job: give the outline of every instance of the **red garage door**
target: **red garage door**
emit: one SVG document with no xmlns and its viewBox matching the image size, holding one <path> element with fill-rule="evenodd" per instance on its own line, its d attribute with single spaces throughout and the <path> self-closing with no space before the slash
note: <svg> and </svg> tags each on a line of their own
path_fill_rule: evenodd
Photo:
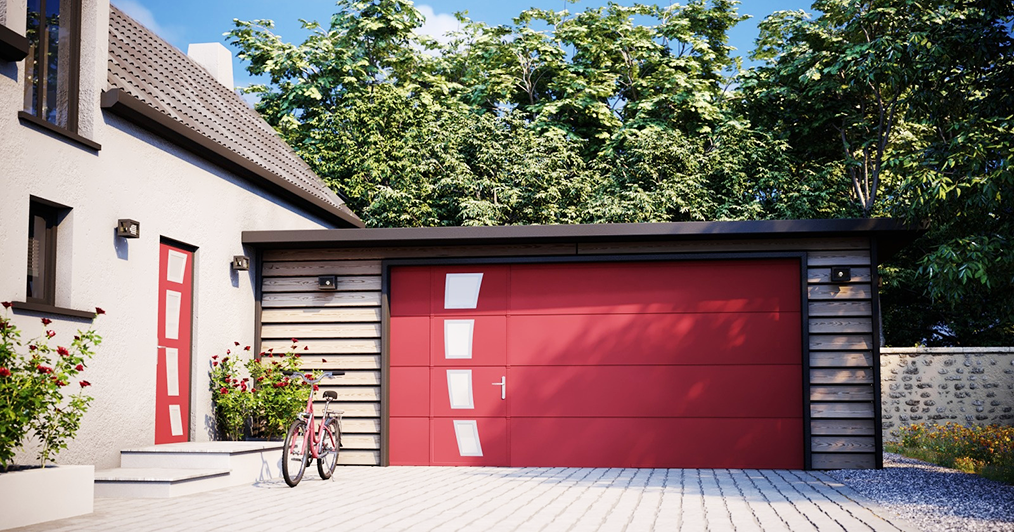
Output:
<svg viewBox="0 0 1014 532">
<path fill-rule="evenodd" d="M 390 463 L 394 465 L 449 465 L 629 467 L 803 468 L 800 275 L 798 260 L 764 260 L 591 263 L 401 267 L 392 268 L 390 280 Z"/>
</svg>

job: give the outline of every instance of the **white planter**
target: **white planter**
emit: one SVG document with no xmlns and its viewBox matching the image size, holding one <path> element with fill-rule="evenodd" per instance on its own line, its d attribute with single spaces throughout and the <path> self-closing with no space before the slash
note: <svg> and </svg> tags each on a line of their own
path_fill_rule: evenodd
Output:
<svg viewBox="0 0 1014 532">
<path fill-rule="evenodd" d="M 7 529 L 92 513 L 94 501 L 94 465 L 61 465 L 10 472 L 0 473 L 0 498 L 3 502 L 3 516 L 0 520 L 0 529 Z"/>
</svg>

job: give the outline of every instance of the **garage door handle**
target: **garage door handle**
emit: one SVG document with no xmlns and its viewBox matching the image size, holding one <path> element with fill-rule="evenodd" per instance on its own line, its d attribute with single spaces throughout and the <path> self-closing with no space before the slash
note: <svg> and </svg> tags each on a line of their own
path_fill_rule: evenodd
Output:
<svg viewBox="0 0 1014 532">
<path fill-rule="evenodd" d="M 490 384 L 501 387 L 501 399 L 504 400 L 506 399 L 506 377 L 502 375 L 501 382 L 495 382 Z"/>
</svg>

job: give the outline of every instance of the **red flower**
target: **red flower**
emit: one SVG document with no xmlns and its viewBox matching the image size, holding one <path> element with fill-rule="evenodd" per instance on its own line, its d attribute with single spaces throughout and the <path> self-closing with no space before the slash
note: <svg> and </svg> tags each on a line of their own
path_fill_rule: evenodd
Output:
<svg viewBox="0 0 1014 532">
<path fill-rule="evenodd" d="M 308 346 L 304 346 L 304 350 L 308 350 L 309 348 Z"/>
<path fill-rule="evenodd" d="M 244 347 L 244 351 L 249 351 L 251 350 L 251 346 L 248 345 Z"/>
<path fill-rule="evenodd" d="M 244 378 L 240 381 L 242 382 L 246 382 L 250 379 L 248 378 Z"/>
<path fill-rule="evenodd" d="M 327 359 L 323 358 L 322 359 L 321 358 L 322 362 L 327 363 Z"/>
<path fill-rule="evenodd" d="M 75 341 L 80 341 L 80 336 L 75 335 L 74 338 Z"/>
<path fill-rule="evenodd" d="M 225 395 L 229 393 L 228 389 L 225 387 L 221 387 L 219 391 L 221 393 L 219 394 Z"/>
<path fill-rule="evenodd" d="M 298 339 L 294 338 L 291 339 L 291 340 L 293 344 L 298 343 Z"/>
<path fill-rule="evenodd" d="M 227 355 L 231 354 L 231 350 L 229 350 L 227 349 L 226 353 Z"/>
<path fill-rule="evenodd" d="M 55 331 L 49 330 L 47 330 L 45 334 L 46 334 L 47 338 L 52 338 L 56 335 Z"/>
<path fill-rule="evenodd" d="M 53 322 L 51 321 L 53 320 L 46 318 L 41 318 L 41 321 L 43 325 L 48 325 Z"/>
<path fill-rule="evenodd" d="M 64 357 L 69 356 L 69 352 L 67 348 L 61 346 L 59 347 L 58 347 L 57 351 L 59 355 Z"/>
<path fill-rule="evenodd" d="M 314 384 L 313 387 L 313 391 L 318 391 L 319 389 L 318 385 Z"/>
<path fill-rule="evenodd" d="M 273 353 L 273 348 L 269 348 L 268 352 L 271 353 Z"/>
<path fill-rule="evenodd" d="M 75 370 L 80 372 L 84 370 L 84 368 L 83 364 L 78 364 L 75 366 Z"/>
<path fill-rule="evenodd" d="M 213 364 L 213 366 L 217 366 L 219 363 L 218 361 L 214 361 Z"/>
<path fill-rule="evenodd" d="M 272 365 L 277 366 L 279 365 L 279 362 L 277 361 L 272 361 Z"/>
<path fill-rule="evenodd" d="M 52 368 L 38 364 L 36 367 L 37 371 L 41 373 L 46 374 L 52 373 Z"/>
<path fill-rule="evenodd" d="M 257 378 L 256 381 L 259 382 L 263 381 L 265 377 L 263 376 L 261 376 Z"/>
<path fill-rule="evenodd" d="M 83 380 L 79 382 L 79 385 L 83 388 L 88 386 L 92 386 L 90 382 L 86 380 Z"/>
<path fill-rule="evenodd" d="M 0 377 L 7 377 L 11 375 L 11 373 L 9 369 L 5 367 L 0 367 Z"/>
<path fill-rule="evenodd" d="M 95 312 L 97 315 L 101 315 L 106 313 L 106 311 L 99 307 L 95 307 Z"/>
<path fill-rule="evenodd" d="M 12 303 L 10 302 L 5 301 L 5 302 L 0 303 L 6 309 L 8 309 L 12 307 Z"/>
<path fill-rule="evenodd" d="M 312 379 L 313 377 L 313 375 L 309 373 L 304 375 L 308 379 Z"/>
<path fill-rule="evenodd" d="M 30 351 L 35 351 L 37 348 L 37 346 L 33 344 L 31 344 L 28 346 Z"/>
<path fill-rule="evenodd" d="M 234 342 L 235 347 L 236 346 L 238 346 L 241 344 L 238 342 Z"/>
<path fill-rule="evenodd" d="M 224 363 L 224 362 L 228 361 L 229 357 L 227 356 L 223 358 L 222 362 Z"/>
<path fill-rule="evenodd" d="M 218 355 L 214 355 L 211 357 L 213 360 L 217 360 L 219 358 Z"/>
<path fill-rule="evenodd" d="M 247 391 L 247 386 L 245 383 L 241 385 L 241 391 Z"/>
</svg>

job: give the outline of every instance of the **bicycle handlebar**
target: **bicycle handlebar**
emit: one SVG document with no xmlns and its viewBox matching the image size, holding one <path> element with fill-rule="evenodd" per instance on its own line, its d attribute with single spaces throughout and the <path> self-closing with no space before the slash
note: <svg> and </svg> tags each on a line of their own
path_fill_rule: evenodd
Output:
<svg viewBox="0 0 1014 532">
<path fill-rule="evenodd" d="M 324 379 L 336 376 L 344 375 L 345 371 L 329 371 L 321 374 L 320 378 L 314 379 L 312 378 L 311 374 L 293 373 L 289 376 L 294 377 L 298 377 L 302 379 L 304 383 L 311 384 L 316 384 L 320 382 Z"/>
</svg>

